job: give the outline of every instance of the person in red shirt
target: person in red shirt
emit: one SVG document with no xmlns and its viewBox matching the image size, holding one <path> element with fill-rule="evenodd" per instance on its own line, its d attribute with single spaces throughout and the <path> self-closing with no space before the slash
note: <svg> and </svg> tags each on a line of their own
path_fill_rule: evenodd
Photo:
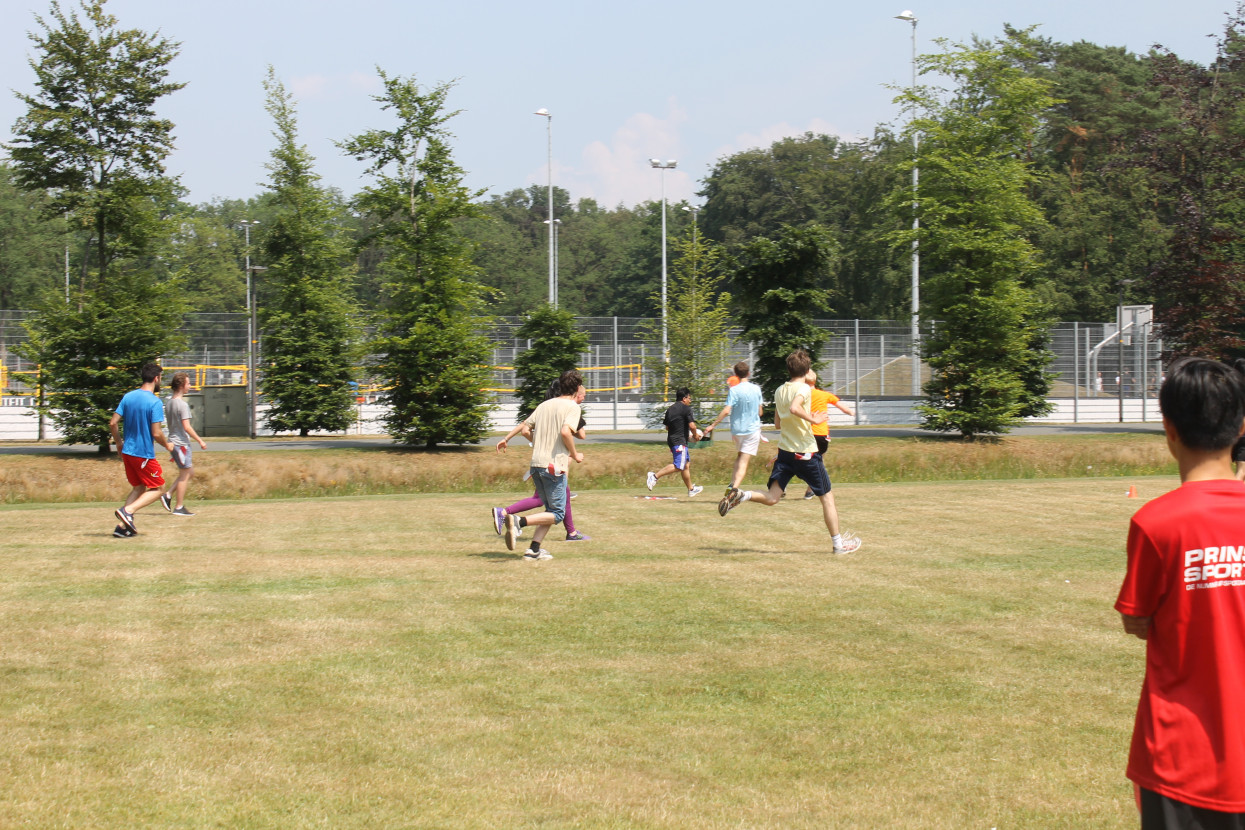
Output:
<svg viewBox="0 0 1245 830">
<path fill-rule="evenodd" d="M 1146 640 L 1145 671 L 1126 773 L 1136 786 L 1143 830 L 1158 828 L 1245 828 L 1245 484 L 1234 478 L 1231 457 L 1233 445 L 1245 432 L 1245 375 L 1220 362 L 1192 357 L 1173 364 L 1158 394 L 1167 444 L 1179 467 L 1181 486 L 1143 506 L 1132 518 L 1127 544 L 1127 570 L 1115 607 L 1121 613 L 1125 632 Z"/>
</svg>

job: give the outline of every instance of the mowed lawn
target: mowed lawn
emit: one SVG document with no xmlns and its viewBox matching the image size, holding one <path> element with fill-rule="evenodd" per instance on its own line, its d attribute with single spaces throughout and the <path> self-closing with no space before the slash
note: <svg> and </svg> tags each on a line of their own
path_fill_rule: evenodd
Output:
<svg viewBox="0 0 1245 830">
<path fill-rule="evenodd" d="M 651 501 L 643 489 L 582 492 L 573 507 L 589 543 L 547 542 L 553 561 L 529 563 L 506 551 L 487 515 L 497 496 L 456 494 L 200 503 L 192 519 L 174 519 L 156 507 L 140 512 L 138 539 L 112 539 L 111 505 L 0 507 L 5 532 L 0 567 L 0 827 L 649 828 L 1134 828 L 1138 822 L 1124 765 L 1142 671 L 1143 643 L 1123 635 L 1112 605 L 1123 570 L 1127 519 L 1144 501 L 1177 486 L 1174 477 L 845 485 L 836 490 L 844 523 L 866 541 L 857 555 L 832 557 L 817 504 L 793 496 L 774 508 L 745 504 L 724 519 L 716 515 L 717 486 L 694 500 L 663 480 Z"/>
</svg>

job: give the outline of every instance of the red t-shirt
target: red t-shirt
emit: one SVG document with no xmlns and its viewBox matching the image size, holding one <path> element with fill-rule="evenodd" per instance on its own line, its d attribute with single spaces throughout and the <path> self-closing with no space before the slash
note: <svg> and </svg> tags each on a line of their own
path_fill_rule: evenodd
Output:
<svg viewBox="0 0 1245 830">
<path fill-rule="evenodd" d="M 1129 532 L 1127 572 L 1114 608 L 1127 615 L 1154 617 L 1146 647 L 1145 672 L 1126 775 L 1140 786 L 1185 803 L 1222 812 L 1245 812 L 1245 484 L 1232 480 L 1190 482 L 1142 507 L 1133 517 Z"/>
</svg>

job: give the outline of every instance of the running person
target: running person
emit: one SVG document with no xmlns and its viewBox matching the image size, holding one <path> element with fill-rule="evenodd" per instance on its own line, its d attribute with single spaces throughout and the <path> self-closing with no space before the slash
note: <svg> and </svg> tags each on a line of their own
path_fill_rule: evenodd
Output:
<svg viewBox="0 0 1245 830">
<path fill-rule="evenodd" d="M 816 415 L 823 412 L 827 417 L 827 421 L 812 425 L 812 431 L 817 444 L 817 452 L 823 459 L 828 449 L 829 439 L 828 432 L 828 407 L 832 404 L 849 416 L 854 416 L 853 412 L 841 403 L 841 399 L 832 393 L 822 389 L 818 385 L 818 376 L 811 368 L 805 379 L 811 389 L 811 414 Z M 804 499 L 809 500 L 815 496 L 809 487 L 804 494 Z"/>
<path fill-rule="evenodd" d="M 790 480 L 795 476 L 806 482 L 821 501 L 824 521 L 831 536 L 833 553 L 852 553 L 860 548 L 861 540 L 852 534 L 840 532 L 839 520 L 830 482 L 811 430 L 812 425 L 826 420 L 825 414 L 815 416 L 809 412 L 811 389 L 804 380 L 811 367 L 810 358 L 804 350 L 797 350 L 786 358 L 790 380 L 775 392 L 775 424 L 780 430 L 778 454 L 770 474 L 768 491 L 744 491 L 734 488 L 719 503 L 719 514 L 723 516 L 743 502 L 754 501 L 771 507 L 780 501 Z"/>
<path fill-rule="evenodd" d="M 187 517 L 195 515 L 184 506 L 184 499 L 189 481 L 193 475 L 193 458 L 189 440 L 195 440 L 201 449 L 206 449 L 206 444 L 193 428 L 191 410 L 183 397 L 188 387 L 189 375 L 184 372 L 177 372 L 173 377 L 171 385 L 172 395 L 165 407 L 166 421 L 169 431 L 169 438 L 173 446 L 172 458 L 179 471 L 178 477 L 171 487 L 160 497 L 163 507 L 175 516 Z"/>
<path fill-rule="evenodd" d="M 109 427 L 112 439 L 120 451 L 131 490 L 122 506 L 113 513 L 120 522 L 112 535 L 123 538 L 137 534 L 134 516 L 136 512 L 159 498 L 165 482 L 160 464 L 155 458 L 154 445 L 158 443 L 171 453 L 174 447 L 164 435 L 161 425 L 164 420 L 164 407 L 156 394 L 159 390 L 162 370 L 158 364 L 150 361 L 141 367 L 141 387 L 125 394 L 111 416 Z M 125 426 L 124 441 L 118 428 L 123 421 Z"/>
<path fill-rule="evenodd" d="M 509 440 L 521 432 L 525 424 L 533 433 L 532 453 L 530 467 L 532 478 L 545 510 L 531 516 L 506 515 L 504 534 L 507 548 L 513 551 L 522 528 L 531 525 L 536 527 L 530 549 L 523 558 L 534 561 L 551 559 L 552 555 L 540 547 L 550 527 L 563 521 L 565 513 L 567 479 L 565 466 L 571 460 L 581 464 L 584 456 L 576 449 L 574 433 L 582 413 L 575 399 L 583 383 L 578 371 L 571 370 L 563 373 L 559 380 L 560 396 L 543 402 L 522 422 L 514 427 L 497 445 L 498 452 L 505 452 Z M 566 452 L 558 452 L 559 442 Z"/>
<path fill-rule="evenodd" d="M 693 484 L 690 472 L 690 456 L 688 444 L 700 435 L 691 406 L 691 391 L 685 387 L 680 387 L 676 392 L 676 402 L 666 409 L 663 421 L 668 433 L 667 440 L 673 458 L 672 462 L 658 472 L 648 471 L 646 478 L 646 487 L 651 491 L 660 478 L 676 473 L 680 474 L 687 488 L 689 497 L 694 497 L 704 490 L 702 486 Z"/>
<path fill-rule="evenodd" d="M 491 514 L 497 535 L 505 535 L 505 516 L 536 509 L 543 506 L 539 492 L 535 492 L 532 496 L 514 503 L 506 507 L 491 507 Z M 573 497 L 568 483 L 563 524 L 566 531 L 565 541 L 590 541 L 591 537 L 579 532 L 574 524 L 571 501 Z M 586 440 L 586 422 L 581 412 L 578 427 L 575 431 L 575 437 L 580 440 Z M 548 399 L 558 397 L 560 393 L 559 382 L 554 380 Z M 581 386 L 575 397 L 575 402 L 581 406 L 586 394 L 586 388 Z M 523 436 L 532 442 L 532 433 L 530 428 L 524 423 L 519 425 Z"/>
<path fill-rule="evenodd" d="M 756 456 L 761 440 L 761 416 L 763 412 L 763 396 L 760 388 L 748 380 L 750 369 L 746 362 L 741 361 L 734 366 L 734 383 L 730 387 L 724 408 L 705 430 L 706 435 L 711 434 L 718 424 L 729 415 L 731 435 L 737 449 L 732 480 L 726 491 L 738 488 L 746 475 L 750 459 Z"/>
</svg>

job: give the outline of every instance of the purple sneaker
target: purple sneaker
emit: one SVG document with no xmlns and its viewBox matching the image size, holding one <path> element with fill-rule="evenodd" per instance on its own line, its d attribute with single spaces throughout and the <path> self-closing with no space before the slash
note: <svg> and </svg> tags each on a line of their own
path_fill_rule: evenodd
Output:
<svg viewBox="0 0 1245 830">
<path fill-rule="evenodd" d="M 500 507 L 494 507 L 491 510 L 496 532 L 500 537 L 504 532 L 506 513 L 505 509 Z"/>
<path fill-rule="evenodd" d="M 579 531 L 576 531 L 567 535 L 565 541 L 571 542 L 582 541 L 589 541 L 592 539 Z"/>
</svg>

